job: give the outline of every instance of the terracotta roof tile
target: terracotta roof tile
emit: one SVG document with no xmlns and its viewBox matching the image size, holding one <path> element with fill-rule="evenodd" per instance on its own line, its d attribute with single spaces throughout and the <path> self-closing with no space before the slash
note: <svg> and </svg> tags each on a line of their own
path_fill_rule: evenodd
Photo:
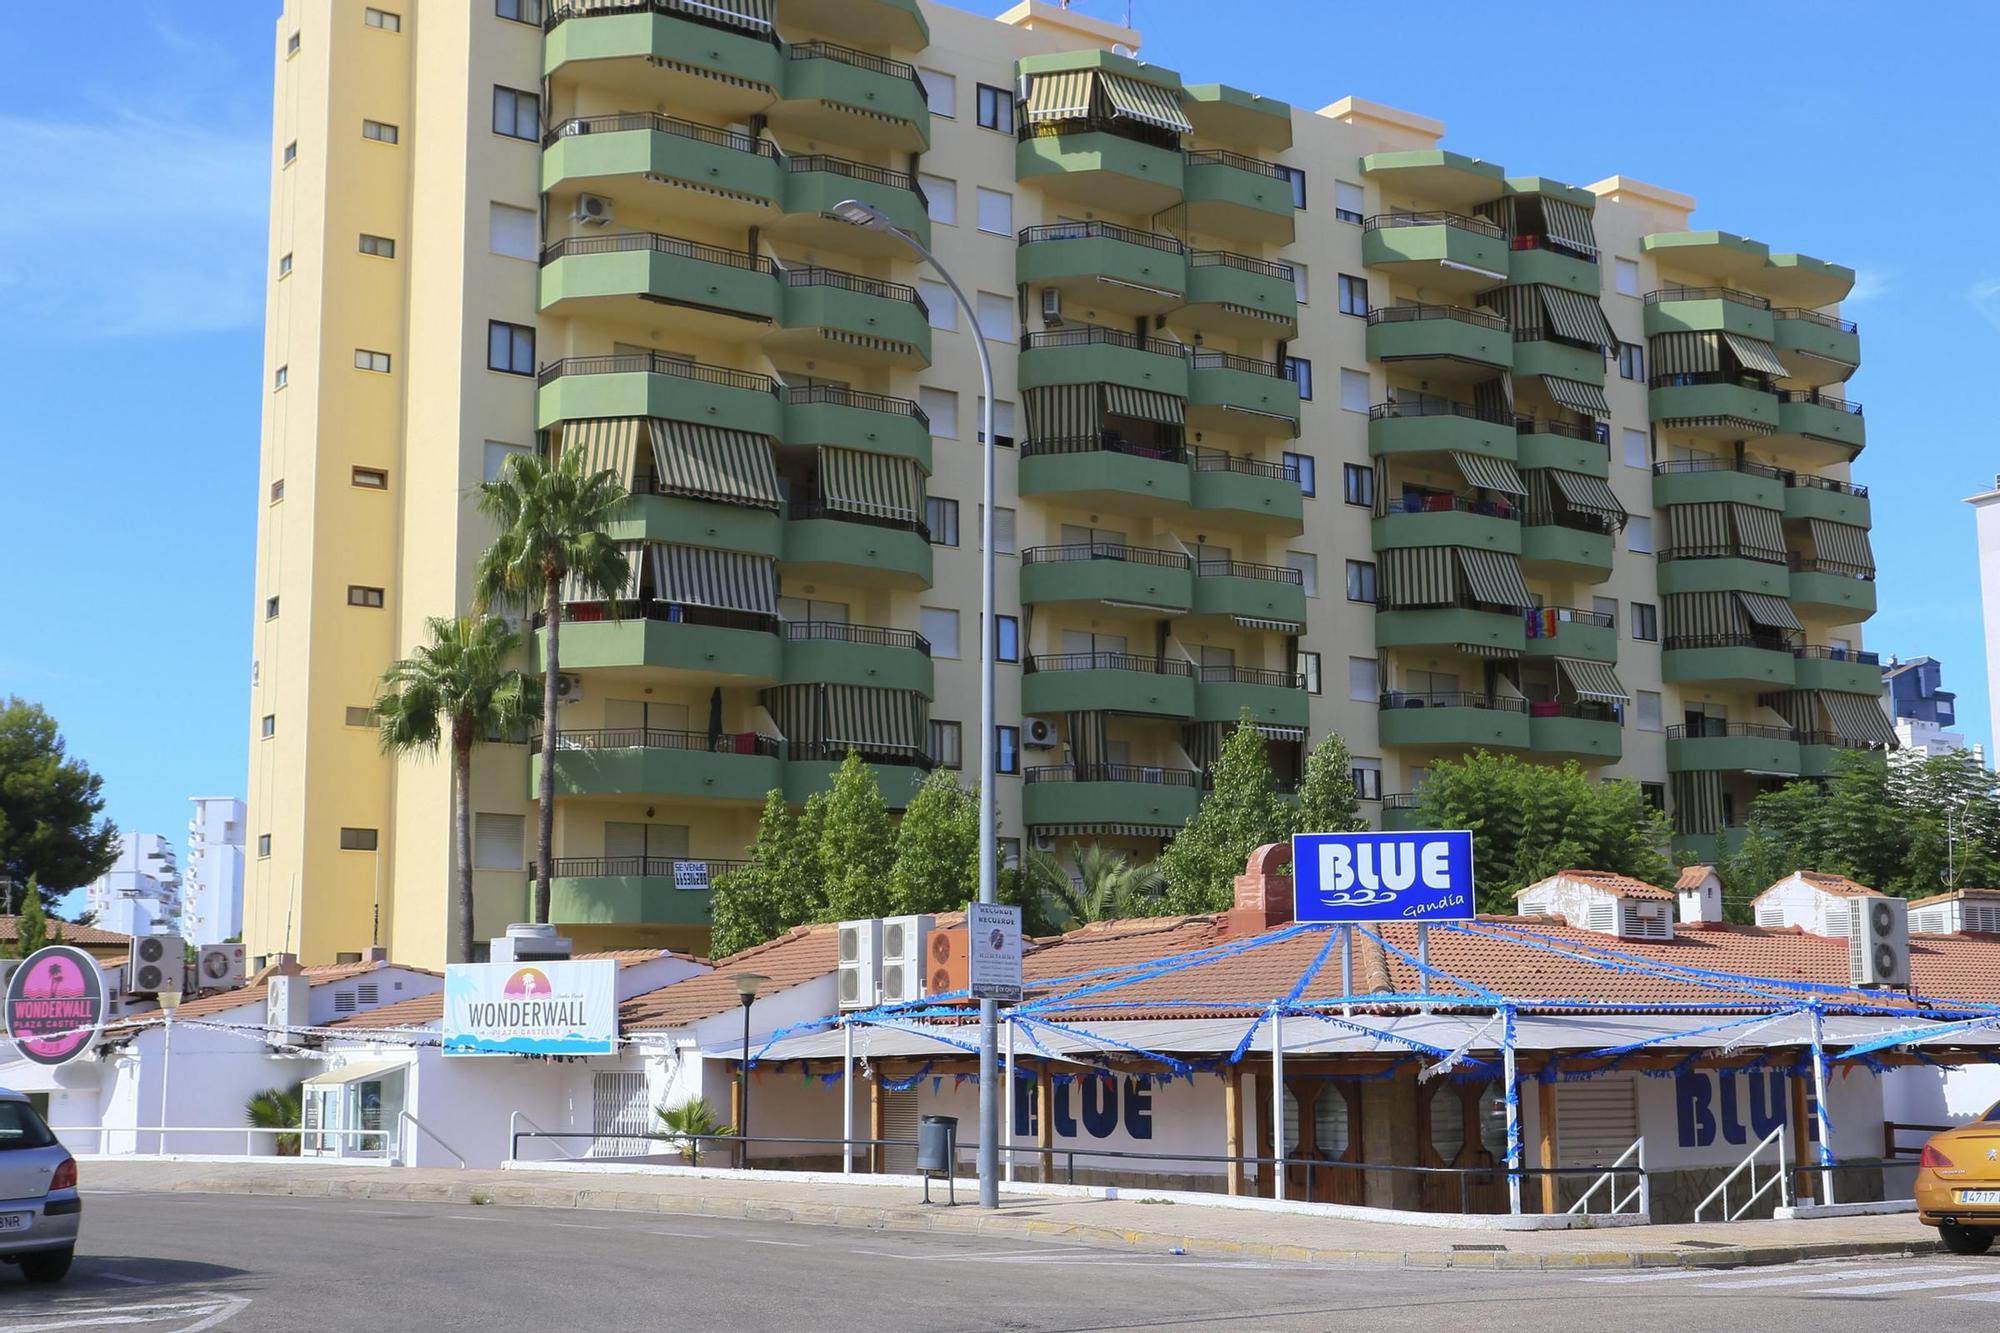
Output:
<svg viewBox="0 0 2000 1333">
<path fill-rule="evenodd" d="M 94 926 L 51 920 L 47 924 L 51 934 L 59 930 L 61 936 L 60 943 L 81 946 L 124 946 L 130 944 L 132 936 L 101 929 Z M 12 942 L 18 939 L 18 916 L 0 916 L 0 941 Z"/>
<path fill-rule="evenodd" d="M 268 974 L 262 974 L 250 984 L 233 990 L 204 995 L 187 1000 L 176 1011 L 176 1018 L 195 1018 L 224 1012 L 250 1004 L 262 1004 L 266 999 Z M 442 973 L 386 962 L 362 962 L 303 968 L 302 973 L 313 987 L 353 979 L 375 971 L 393 968 L 426 976 L 441 977 Z"/>
<path fill-rule="evenodd" d="M 361 1013 L 334 1020 L 327 1026 L 354 1029 L 357 1036 L 366 1032 L 408 1028 L 427 1027 L 441 1022 L 444 1000 L 443 991 L 428 994 L 371 1009 Z"/>
<path fill-rule="evenodd" d="M 777 938 L 714 963 L 716 971 L 688 978 L 624 1001 L 619 1010 L 620 1031 L 660 1030 L 679 1027 L 738 1007 L 739 1001 L 733 973 L 755 970 L 768 978 L 759 995 L 778 994 L 836 970 L 837 925 L 827 923 L 796 927 Z"/>
<path fill-rule="evenodd" d="M 1808 871 L 1798 871 L 1796 876 L 1806 883 L 1825 892 L 1846 897 L 1860 897 L 1881 896 L 1878 891 L 1840 875 Z"/>
<path fill-rule="evenodd" d="M 1962 899 L 1967 901 L 1984 902 L 2000 901 L 2000 889 L 1982 888 L 1966 888 L 1913 900 L 1911 907 L 1931 905 Z"/>
<path fill-rule="evenodd" d="M 1621 897 L 1656 899 L 1666 899 L 1674 896 L 1668 891 L 1636 878 L 1612 872 L 1576 869 L 1566 869 L 1518 892 L 1516 898 L 1556 879 L 1565 879 L 1607 891 Z"/>
<path fill-rule="evenodd" d="M 1702 864 L 1692 864 L 1682 869 L 1676 884 L 1676 891 L 1692 890 L 1701 887 L 1709 876 L 1714 873 L 1714 866 Z"/>
<path fill-rule="evenodd" d="M 620 971 L 647 963 L 666 958 L 673 958 L 704 964 L 707 960 L 675 950 L 638 948 L 604 950 L 575 954 L 573 961 L 601 960 L 609 959 L 618 963 Z"/>
</svg>

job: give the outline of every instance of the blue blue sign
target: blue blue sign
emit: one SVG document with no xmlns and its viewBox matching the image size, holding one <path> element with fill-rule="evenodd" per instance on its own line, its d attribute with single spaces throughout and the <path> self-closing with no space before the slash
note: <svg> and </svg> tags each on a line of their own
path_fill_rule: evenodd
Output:
<svg viewBox="0 0 2000 1333">
<path fill-rule="evenodd" d="M 1345 923 L 1395 921 L 1470 920 L 1476 915 L 1471 832 L 1467 831 L 1410 831 L 1406 832 L 1298 834 L 1293 837 L 1295 919 L 1302 923 Z"/>
</svg>

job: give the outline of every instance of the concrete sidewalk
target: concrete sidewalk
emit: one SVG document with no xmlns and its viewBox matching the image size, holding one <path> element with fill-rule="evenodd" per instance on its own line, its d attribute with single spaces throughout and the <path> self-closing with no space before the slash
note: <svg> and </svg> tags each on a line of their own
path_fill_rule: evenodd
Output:
<svg viewBox="0 0 2000 1333">
<path fill-rule="evenodd" d="M 570 1176 L 560 1173 L 277 1164 L 267 1159 L 256 1163 L 97 1161 L 85 1165 L 83 1191 L 180 1191 L 647 1212 L 888 1230 L 1054 1239 L 1219 1257 L 1392 1267 L 1533 1269 L 1744 1266 L 1829 1258 L 1927 1253 L 1937 1248 L 1934 1233 L 1910 1215 L 1532 1232 L 1417 1227 L 1305 1215 L 1262 1213 L 1140 1201 L 1004 1195 L 1000 1209 L 924 1207 L 916 1192 L 872 1185 L 839 1185 L 615 1173 Z"/>
</svg>

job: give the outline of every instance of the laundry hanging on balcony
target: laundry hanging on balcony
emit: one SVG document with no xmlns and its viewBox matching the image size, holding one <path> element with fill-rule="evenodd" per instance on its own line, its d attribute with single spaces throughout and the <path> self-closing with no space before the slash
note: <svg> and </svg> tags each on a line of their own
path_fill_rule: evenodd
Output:
<svg viewBox="0 0 2000 1333">
<path fill-rule="evenodd" d="M 776 580 L 774 563 L 768 556 L 675 544 L 654 544 L 649 546 L 656 599 L 667 603 L 714 608 L 774 617 L 776 613 Z"/>
<path fill-rule="evenodd" d="M 605 418 L 566 423 L 562 429 L 561 448 L 564 455 L 576 450 L 581 455 L 583 471 L 587 476 L 606 469 L 614 472 L 629 491 L 635 483 L 640 418 Z"/>
<path fill-rule="evenodd" d="M 680 421 L 652 419 L 648 422 L 659 488 L 664 493 L 778 511 L 782 507 L 781 492 L 768 436 Z"/>
<path fill-rule="evenodd" d="M 1508 461 L 1475 454 L 1453 451 L 1451 457 L 1465 481 L 1471 486 L 1524 498 L 1529 492 L 1515 466 Z"/>
<path fill-rule="evenodd" d="M 827 446 L 818 449 L 820 494 L 829 508 L 907 522 L 921 521 L 924 507 L 925 491 L 923 471 L 913 460 Z"/>
<path fill-rule="evenodd" d="M 1560 673 L 1568 682 L 1579 699 L 1624 705 L 1631 697 L 1611 665 L 1591 660 L 1559 657 L 1555 661 Z"/>
</svg>

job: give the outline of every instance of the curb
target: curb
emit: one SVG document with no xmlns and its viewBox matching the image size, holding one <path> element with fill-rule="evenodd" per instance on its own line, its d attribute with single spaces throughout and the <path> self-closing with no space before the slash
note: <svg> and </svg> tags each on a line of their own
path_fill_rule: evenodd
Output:
<svg viewBox="0 0 2000 1333">
<path fill-rule="evenodd" d="M 1098 1226 L 1000 1214 L 934 1212 L 720 1196 L 678 1196 L 594 1188 L 523 1185 L 472 1186 L 429 1182 L 221 1176 L 183 1180 L 160 1186 L 120 1181 L 120 1192 L 218 1194 L 632 1212 L 887 1231 L 1057 1239 L 1238 1260 L 1357 1267 L 1531 1271 L 1676 1268 L 1715 1269 L 1777 1265 L 1807 1260 L 1925 1255 L 1942 1248 L 1933 1240 L 1826 1242 L 1684 1250 L 1579 1250 L 1534 1254 L 1497 1251 L 1323 1249 Z"/>
</svg>

